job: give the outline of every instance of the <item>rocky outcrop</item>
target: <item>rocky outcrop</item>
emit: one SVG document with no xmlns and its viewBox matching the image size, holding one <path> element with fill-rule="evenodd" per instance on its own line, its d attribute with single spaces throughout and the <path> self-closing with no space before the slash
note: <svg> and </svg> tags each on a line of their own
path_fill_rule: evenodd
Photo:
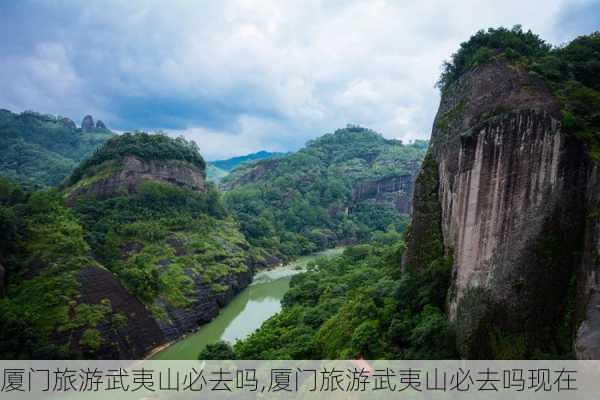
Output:
<svg viewBox="0 0 600 400">
<path fill-rule="evenodd" d="M 419 165 L 415 165 L 413 175 L 406 175 L 396 176 L 375 180 L 362 181 L 355 185 L 352 190 L 352 204 L 356 204 L 369 199 L 373 199 L 378 203 L 386 203 L 390 204 L 400 212 L 406 214 L 410 214 L 410 207 L 414 182 Z"/>
<path fill-rule="evenodd" d="M 578 281 L 581 282 L 578 291 L 578 318 L 582 321 L 578 328 L 574 347 L 576 356 L 580 359 L 600 359 L 600 189 L 600 169 L 597 164 L 590 166 L 586 197 L 587 206 L 585 234 L 582 256 L 582 263 Z"/>
<path fill-rule="evenodd" d="M 175 160 L 141 160 L 133 156 L 127 156 L 115 165 L 107 166 L 108 174 L 101 174 L 99 178 L 95 178 L 90 182 L 86 182 L 84 178 L 79 185 L 75 186 L 68 197 L 67 203 L 71 205 L 82 195 L 90 195 L 100 199 L 106 199 L 117 195 L 135 192 L 139 184 L 145 181 L 150 180 L 188 187 L 194 190 L 201 191 L 205 190 L 205 180 L 203 171 L 189 163 Z"/>
<path fill-rule="evenodd" d="M 102 359 L 138 359 L 143 357 L 147 352 L 165 342 L 165 338 L 151 312 L 136 298 L 126 290 L 110 271 L 96 267 L 91 267 L 80 271 L 78 279 L 81 285 L 81 302 L 89 304 L 98 304 L 106 301 L 112 308 L 112 312 L 108 318 L 100 322 L 97 328 L 102 338 L 102 345 L 99 352 L 89 356 Z M 115 314 L 124 317 L 123 321 L 117 324 Z M 76 346 L 79 342 L 78 337 L 71 342 Z"/>
<path fill-rule="evenodd" d="M 101 120 L 97 120 L 95 125 L 96 129 L 107 129 L 105 124 Z"/>
<path fill-rule="evenodd" d="M 158 323 L 163 334 L 168 341 L 174 340 L 210 321 L 218 315 L 220 309 L 226 305 L 233 297 L 251 283 L 253 275 L 253 271 L 249 270 L 248 271 L 227 275 L 218 282 L 227 288 L 223 291 L 217 293 L 210 285 L 206 283 L 200 278 L 194 278 L 194 293 L 190 296 L 193 300 L 189 306 L 185 307 L 175 307 L 159 299 L 156 306 L 166 310 L 167 317 L 162 319 L 158 319 Z"/>
<path fill-rule="evenodd" d="M 429 156 L 435 172 L 435 180 L 417 179 L 413 209 L 427 209 L 426 213 L 414 214 L 404 265 L 421 259 L 420 251 L 436 231 L 443 240 L 443 252 L 454 259 L 452 283 L 448 297 L 449 318 L 456 327 L 459 350 L 464 357 L 503 357 L 508 347 L 522 348 L 519 357 L 532 356 L 526 352 L 564 346 L 559 331 L 570 324 L 570 308 L 574 302 L 571 284 L 580 265 L 580 251 L 584 233 L 589 163 L 583 146 L 579 141 L 561 131 L 559 106 L 544 83 L 518 67 L 501 62 L 481 67 L 464 75 L 444 92 L 434 124 Z"/>
<path fill-rule="evenodd" d="M 81 129 L 85 131 L 88 131 L 94 129 L 94 121 L 92 116 L 90 115 L 86 115 L 83 119 L 81 125 Z"/>
<path fill-rule="evenodd" d="M 65 117 L 59 117 L 59 121 L 65 125 L 67 127 L 74 130 L 77 128 L 75 122 L 69 118 Z"/>
</svg>

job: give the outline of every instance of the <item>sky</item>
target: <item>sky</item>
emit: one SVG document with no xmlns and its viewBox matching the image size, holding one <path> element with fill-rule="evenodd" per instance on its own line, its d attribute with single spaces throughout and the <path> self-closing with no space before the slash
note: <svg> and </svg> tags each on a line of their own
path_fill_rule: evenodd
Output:
<svg viewBox="0 0 600 400">
<path fill-rule="evenodd" d="M 600 28 L 600 0 L 537 0 L 470 1 L 396 0 L 345 1 L 335 0 L 273 1 L 224 0 L 214 1 L 161 1 L 145 0 L 111 1 L 6 0 L 0 4 L 0 107 L 16 112 L 28 110 L 70 117 L 78 123 L 89 113 L 116 131 L 144 130 L 152 132 L 159 130 L 196 141 L 208 161 L 262 150 L 293 151 L 303 146 L 306 141 L 350 124 L 358 124 L 403 141 L 428 138 L 439 101 L 439 91 L 435 87 L 443 62 L 479 29 L 520 24 L 556 46 Z"/>
</svg>

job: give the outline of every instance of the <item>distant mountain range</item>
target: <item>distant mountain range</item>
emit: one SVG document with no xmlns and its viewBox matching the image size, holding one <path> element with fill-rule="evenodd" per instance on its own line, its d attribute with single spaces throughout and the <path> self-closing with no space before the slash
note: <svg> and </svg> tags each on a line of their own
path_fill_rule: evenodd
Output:
<svg viewBox="0 0 600 400">
<path fill-rule="evenodd" d="M 262 151 L 257 152 L 245 155 L 222 160 L 217 160 L 208 162 L 207 175 L 209 180 L 214 181 L 218 181 L 229 174 L 233 169 L 242 164 L 261 160 L 281 157 L 287 153 L 274 152 L 270 152 L 262 150 Z"/>
<path fill-rule="evenodd" d="M 10 178 L 31 189 L 40 189 L 57 185 L 72 172 L 79 162 L 94 152 L 98 147 L 116 134 L 106 127 L 101 120 L 94 121 L 93 116 L 87 115 L 82 119 L 80 128 L 69 118 L 30 111 L 15 113 L 8 110 L 0 110 L 0 175 Z M 208 180 L 217 181 L 228 175 L 230 171 L 241 164 L 285 155 L 285 153 L 262 151 L 226 159 L 209 162 L 206 169 Z"/>
</svg>

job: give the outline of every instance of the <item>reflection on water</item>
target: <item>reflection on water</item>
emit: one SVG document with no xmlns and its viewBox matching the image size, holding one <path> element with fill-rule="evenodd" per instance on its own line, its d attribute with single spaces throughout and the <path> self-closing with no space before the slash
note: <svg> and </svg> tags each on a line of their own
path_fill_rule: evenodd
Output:
<svg viewBox="0 0 600 400">
<path fill-rule="evenodd" d="M 196 332 L 177 342 L 155 355 L 152 359 L 196 359 L 200 351 L 208 344 L 223 340 L 233 343 L 238 340 L 246 337 L 261 326 L 264 321 L 281 310 L 281 300 L 288 289 L 290 280 L 293 275 L 300 272 L 310 262 L 321 256 L 333 256 L 341 253 L 344 248 L 336 248 L 301 258 L 296 261 L 285 266 L 266 271 L 262 271 L 256 274 L 251 284 L 239 294 L 225 307 L 221 311 L 215 319 L 199 328 Z"/>
</svg>

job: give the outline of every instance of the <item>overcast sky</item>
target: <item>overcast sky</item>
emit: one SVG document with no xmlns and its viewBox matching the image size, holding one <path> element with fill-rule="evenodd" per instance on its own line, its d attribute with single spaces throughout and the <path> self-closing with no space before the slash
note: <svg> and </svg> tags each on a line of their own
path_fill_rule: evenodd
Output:
<svg viewBox="0 0 600 400">
<path fill-rule="evenodd" d="M 295 150 L 311 139 L 351 123 L 373 128 L 387 137 L 405 140 L 428 137 L 440 97 L 435 85 L 442 62 L 478 29 L 521 24 L 556 45 L 580 35 L 600 29 L 600 0 L 408 1 L 342 1 L 338 0 L 272 1 L 84 1 L 76 1 L 1 1 L 0 9 L 0 107 L 16 111 L 31 110 L 70 117 L 79 123 L 84 114 L 91 114 L 116 130 L 162 130 L 195 140 L 208 160 L 265 149 L 275 151 Z"/>
</svg>

